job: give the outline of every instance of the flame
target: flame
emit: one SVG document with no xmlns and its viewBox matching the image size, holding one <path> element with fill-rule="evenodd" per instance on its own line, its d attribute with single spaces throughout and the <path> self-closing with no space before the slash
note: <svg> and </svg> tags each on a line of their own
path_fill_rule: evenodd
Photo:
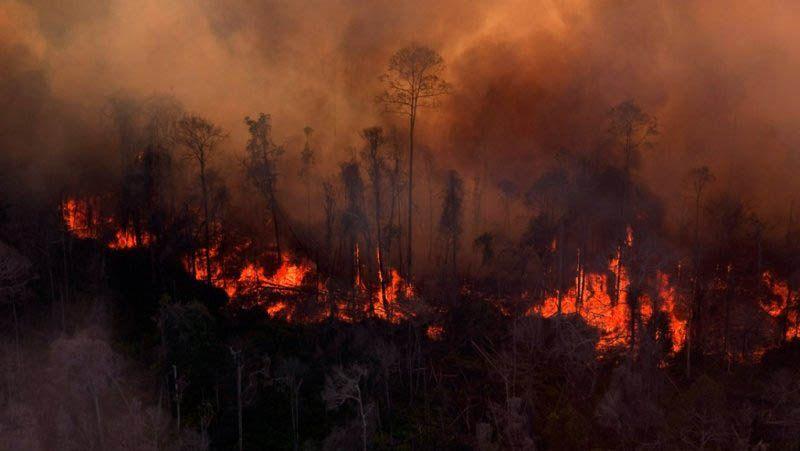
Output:
<svg viewBox="0 0 800 451">
<path fill-rule="evenodd" d="M 292 289 L 299 288 L 308 274 L 314 271 L 311 263 L 305 262 L 295 263 L 295 259 L 284 254 L 281 266 L 271 275 L 267 275 L 264 269 L 261 265 L 248 261 L 242 268 L 236 277 L 225 277 L 221 266 L 218 260 L 218 249 L 212 246 L 208 253 L 211 259 L 211 280 L 213 285 L 224 290 L 229 297 L 233 298 L 249 288 L 256 286 L 264 286 L 279 289 Z M 205 280 L 207 276 L 205 260 L 205 249 L 200 249 L 194 259 L 183 261 L 188 271 L 193 272 L 197 280 Z"/>
<path fill-rule="evenodd" d="M 96 210 L 92 209 L 92 201 L 87 200 L 81 201 L 74 199 L 66 199 L 61 206 L 61 216 L 64 223 L 68 230 L 75 236 L 81 239 L 85 239 L 96 238 L 93 225 L 94 221 L 91 212 Z"/>
<path fill-rule="evenodd" d="M 117 230 L 115 233 L 115 240 L 108 244 L 108 247 L 112 249 L 128 249 L 140 246 L 148 246 L 150 243 L 150 236 L 147 234 L 143 234 L 141 239 L 137 238 L 136 234 L 128 230 Z"/>
<path fill-rule="evenodd" d="M 100 216 L 99 199 L 95 198 L 83 199 L 68 198 L 61 204 L 61 217 L 68 231 L 79 239 L 98 239 L 100 229 L 115 229 L 113 240 L 107 243 L 108 248 L 117 250 L 128 249 L 149 245 L 152 239 L 148 233 L 142 233 L 139 237 L 132 229 L 119 227 L 112 216 Z"/>
<path fill-rule="evenodd" d="M 786 325 L 785 340 L 800 338 L 800 323 L 798 320 L 798 311 L 795 309 L 790 309 L 791 305 L 792 295 L 788 283 L 785 281 L 777 279 L 774 275 L 767 271 L 762 273 L 762 280 L 769 289 L 771 295 L 761 303 L 761 307 L 766 313 L 775 318 L 785 314 Z"/>
<path fill-rule="evenodd" d="M 601 334 L 597 347 L 601 350 L 629 344 L 629 330 L 630 314 L 627 300 L 630 282 L 626 267 L 622 264 L 622 248 L 618 248 L 616 255 L 609 259 L 608 272 L 604 274 L 584 273 L 579 271 L 574 286 L 564 293 L 560 300 L 561 314 L 578 314 L 590 325 L 600 330 Z M 677 303 L 677 294 L 671 286 L 667 275 L 659 271 L 657 275 L 659 310 L 667 314 L 672 338 L 672 350 L 676 353 L 683 345 L 686 334 L 686 320 L 678 314 Z M 529 313 L 533 313 L 548 317 L 556 316 L 559 311 L 559 292 L 546 298 L 542 304 L 533 308 Z M 652 316 L 654 302 L 649 296 L 642 294 L 638 300 L 639 310 L 643 323 Z M 626 247 L 633 245 L 633 233 L 629 226 L 626 237 Z M 619 278 L 618 286 L 613 286 L 612 274 Z M 618 288 L 618 299 L 613 295 Z M 580 300 L 579 291 L 584 297 Z"/>
<path fill-rule="evenodd" d="M 385 291 L 386 297 L 386 301 L 392 312 L 391 319 L 388 315 L 384 308 L 381 298 L 380 289 L 374 294 L 372 299 L 374 311 L 377 317 L 397 323 L 406 316 L 398 309 L 400 299 L 408 299 L 414 296 L 413 286 L 405 281 L 396 269 L 392 268 L 390 272 L 390 281 L 387 285 Z"/>
</svg>

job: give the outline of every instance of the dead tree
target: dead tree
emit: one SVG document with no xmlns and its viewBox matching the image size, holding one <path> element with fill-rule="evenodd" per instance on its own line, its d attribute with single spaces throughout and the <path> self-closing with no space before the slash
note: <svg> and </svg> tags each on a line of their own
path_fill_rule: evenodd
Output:
<svg viewBox="0 0 800 451">
<path fill-rule="evenodd" d="M 358 410 L 362 433 L 362 449 L 366 451 L 368 442 L 367 437 L 367 419 L 369 412 L 369 406 L 366 405 L 366 401 L 360 385 L 362 380 L 367 376 L 367 370 L 362 366 L 358 365 L 354 365 L 345 369 L 339 367 L 333 368 L 332 373 L 326 376 L 324 390 L 322 396 L 329 410 L 335 409 L 349 401 L 354 403 Z"/>
<path fill-rule="evenodd" d="M 413 247 L 412 231 L 413 223 L 413 189 L 414 133 L 419 107 L 434 107 L 438 105 L 438 98 L 449 91 L 449 85 L 442 77 L 444 62 L 440 55 L 432 49 L 414 43 L 397 51 L 390 59 L 388 70 L 380 77 L 385 85 L 385 91 L 376 98 L 377 102 L 383 106 L 386 112 L 396 113 L 407 116 L 409 120 L 409 151 L 408 196 L 407 261 L 406 272 L 408 277 L 412 279 Z"/>
<path fill-rule="evenodd" d="M 290 413 L 292 423 L 293 443 L 293 449 L 296 451 L 300 449 L 300 390 L 303 384 L 305 374 L 308 370 L 308 367 L 300 361 L 294 358 L 289 358 L 281 363 L 276 372 L 276 380 L 281 387 L 285 387 L 289 391 Z"/>
</svg>

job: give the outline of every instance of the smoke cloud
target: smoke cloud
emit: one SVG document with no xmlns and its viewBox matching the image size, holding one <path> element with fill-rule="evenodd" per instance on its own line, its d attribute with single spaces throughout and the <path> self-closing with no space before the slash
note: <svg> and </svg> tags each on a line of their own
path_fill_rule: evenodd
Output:
<svg viewBox="0 0 800 451">
<path fill-rule="evenodd" d="M 793 176 L 799 166 L 797 120 L 800 104 L 795 86 L 800 70 L 800 41 L 797 29 L 800 6 L 792 2 L 740 0 L 730 2 L 610 1 L 559 0 L 462 2 L 320 1 L 188 1 L 126 0 L 53 2 L 5 0 L 0 5 L 0 97 L 5 101 L 0 116 L 0 137 L 6 157 L 34 190 L 46 191 L 75 175 L 78 167 L 108 168 L 114 160 L 113 139 L 104 110 L 109 97 L 120 92 L 142 97 L 157 93 L 173 95 L 187 109 L 209 117 L 231 133 L 225 152 L 239 154 L 246 138 L 242 117 L 262 111 L 272 114 L 278 141 L 299 141 L 305 124 L 314 127 L 323 157 L 332 163 L 343 158 L 345 146 L 359 144 L 358 131 L 375 123 L 401 122 L 381 114 L 373 100 L 380 87 L 378 79 L 392 51 L 415 40 L 438 50 L 448 64 L 446 76 L 455 88 L 439 110 L 422 112 L 419 140 L 433 150 L 441 167 L 452 166 L 468 174 L 481 168 L 480 151 L 491 156 L 488 166 L 491 179 L 510 178 L 525 187 L 560 148 L 582 153 L 596 150 L 606 137 L 608 108 L 631 98 L 659 120 L 660 135 L 645 157 L 639 176 L 677 208 L 685 185 L 684 174 L 693 166 L 708 165 L 717 176 L 716 188 L 742 192 L 748 201 L 767 212 L 785 215 L 791 195 L 798 187 Z"/>
</svg>

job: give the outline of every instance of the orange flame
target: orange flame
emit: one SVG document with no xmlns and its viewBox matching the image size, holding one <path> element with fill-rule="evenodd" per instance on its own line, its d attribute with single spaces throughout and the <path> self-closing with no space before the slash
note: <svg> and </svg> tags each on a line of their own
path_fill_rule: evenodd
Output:
<svg viewBox="0 0 800 451">
<path fill-rule="evenodd" d="M 796 338 L 800 338 L 800 321 L 798 321 L 798 311 L 794 309 L 789 309 L 792 298 L 792 294 L 786 281 L 778 280 L 774 275 L 769 272 L 762 273 L 762 280 L 768 287 L 772 296 L 760 305 L 767 314 L 775 318 L 785 314 L 786 326 L 785 339 L 790 340 Z"/>
<path fill-rule="evenodd" d="M 621 262 L 622 249 L 618 249 L 617 255 L 609 260 L 608 274 L 586 274 L 579 272 L 574 286 L 560 297 L 561 314 L 578 314 L 590 325 L 600 330 L 601 335 L 597 348 L 602 350 L 617 346 L 629 344 L 629 328 L 630 314 L 627 300 L 630 283 L 626 268 Z M 658 283 L 659 310 L 667 314 L 669 319 L 673 351 L 678 351 L 684 343 L 686 332 L 686 321 L 676 313 L 677 294 L 671 286 L 667 275 L 659 271 L 657 279 Z M 533 308 L 531 312 L 547 317 L 557 315 L 559 311 L 559 297 L 557 293 L 547 297 L 541 305 Z M 640 317 L 646 322 L 652 315 L 654 302 L 648 295 L 641 295 L 638 301 Z M 626 244 L 629 248 L 633 243 L 633 231 L 628 227 L 626 239 Z M 618 286 L 613 286 L 609 274 L 614 274 L 619 277 Z M 618 289 L 618 299 L 614 299 L 613 293 Z"/>
<path fill-rule="evenodd" d="M 62 219 L 69 232 L 80 239 L 97 239 L 100 228 L 116 229 L 114 239 L 107 243 L 108 247 L 115 250 L 126 249 L 149 245 L 152 239 L 149 234 L 143 233 L 139 236 L 128 228 L 121 228 L 117 226 L 114 218 L 109 216 L 100 216 L 99 202 L 96 198 L 86 199 L 80 199 L 68 198 L 61 204 L 61 213 Z"/>
</svg>

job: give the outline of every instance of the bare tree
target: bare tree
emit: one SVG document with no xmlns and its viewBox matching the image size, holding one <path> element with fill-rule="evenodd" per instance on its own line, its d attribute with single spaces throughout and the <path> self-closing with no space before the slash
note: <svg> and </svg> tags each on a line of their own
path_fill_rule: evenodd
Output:
<svg viewBox="0 0 800 451">
<path fill-rule="evenodd" d="M 18 311 L 18 304 L 26 290 L 27 285 L 34 277 L 30 261 L 24 256 L 12 248 L 1 242 L 0 243 L 0 301 L 9 304 L 11 307 L 14 326 L 14 336 L 15 350 L 17 365 L 21 365 L 20 330 Z"/>
<path fill-rule="evenodd" d="M 412 278 L 413 248 L 412 230 L 413 222 L 413 173 L 414 151 L 414 133 L 419 107 L 436 107 L 438 98 L 450 90 L 450 86 L 442 77 L 444 62 L 440 55 L 432 49 L 414 43 L 397 51 L 390 59 L 388 69 L 381 78 L 385 85 L 385 91 L 377 97 L 377 101 L 384 106 L 385 111 L 404 115 L 409 118 L 409 151 L 408 198 L 407 277 Z"/>
<path fill-rule="evenodd" d="M 119 370 L 117 358 L 109 345 L 104 341 L 83 334 L 70 338 L 60 338 L 51 344 L 51 359 L 58 370 L 54 373 L 64 379 L 64 385 L 74 391 L 75 400 L 80 400 L 84 394 L 88 394 L 94 417 L 96 430 L 96 438 L 98 449 L 105 449 L 105 429 L 101 405 L 101 399 L 105 391 L 109 389 L 116 379 Z"/>
<path fill-rule="evenodd" d="M 299 450 L 300 444 L 300 390 L 303 384 L 305 374 L 308 370 L 308 366 L 295 358 L 289 358 L 281 363 L 276 371 L 277 381 L 281 386 L 286 388 L 289 392 L 290 412 L 292 424 L 293 440 L 293 448 L 295 451 Z"/>
<path fill-rule="evenodd" d="M 367 374 L 366 368 L 360 365 L 354 365 L 345 369 L 338 367 L 333 368 L 331 374 L 326 376 L 323 394 L 323 398 L 329 410 L 335 409 L 349 401 L 355 403 L 359 414 L 362 432 L 362 450 L 367 451 L 367 417 L 369 413 L 369 406 L 365 405 L 365 399 L 360 384 Z"/>
<path fill-rule="evenodd" d="M 276 195 L 277 169 L 277 158 L 284 153 L 284 149 L 274 144 L 271 137 L 271 120 L 269 115 L 260 113 L 258 119 L 244 118 L 248 127 L 250 135 L 246 148 L 245 169 L 248 177 L 259 192 L 267 202 L 271 215 L 278 261 L 282 261 L 282 254 L 281 250 L 278 204 Z"/>
<path fill-rule="evenodd" d="M 211 240 L 207 170 L 209 158 L 214 152 L 218 143 L 227 136 L 223 130 L 205 118 L 195 115 L 189 115 L 181 119 L 178 124 L 178 139 L 189 151 L 191 156 L 198 163 L 204 216 L 204 228 L 206 281 L 211 284 Z"/>
</svg>

